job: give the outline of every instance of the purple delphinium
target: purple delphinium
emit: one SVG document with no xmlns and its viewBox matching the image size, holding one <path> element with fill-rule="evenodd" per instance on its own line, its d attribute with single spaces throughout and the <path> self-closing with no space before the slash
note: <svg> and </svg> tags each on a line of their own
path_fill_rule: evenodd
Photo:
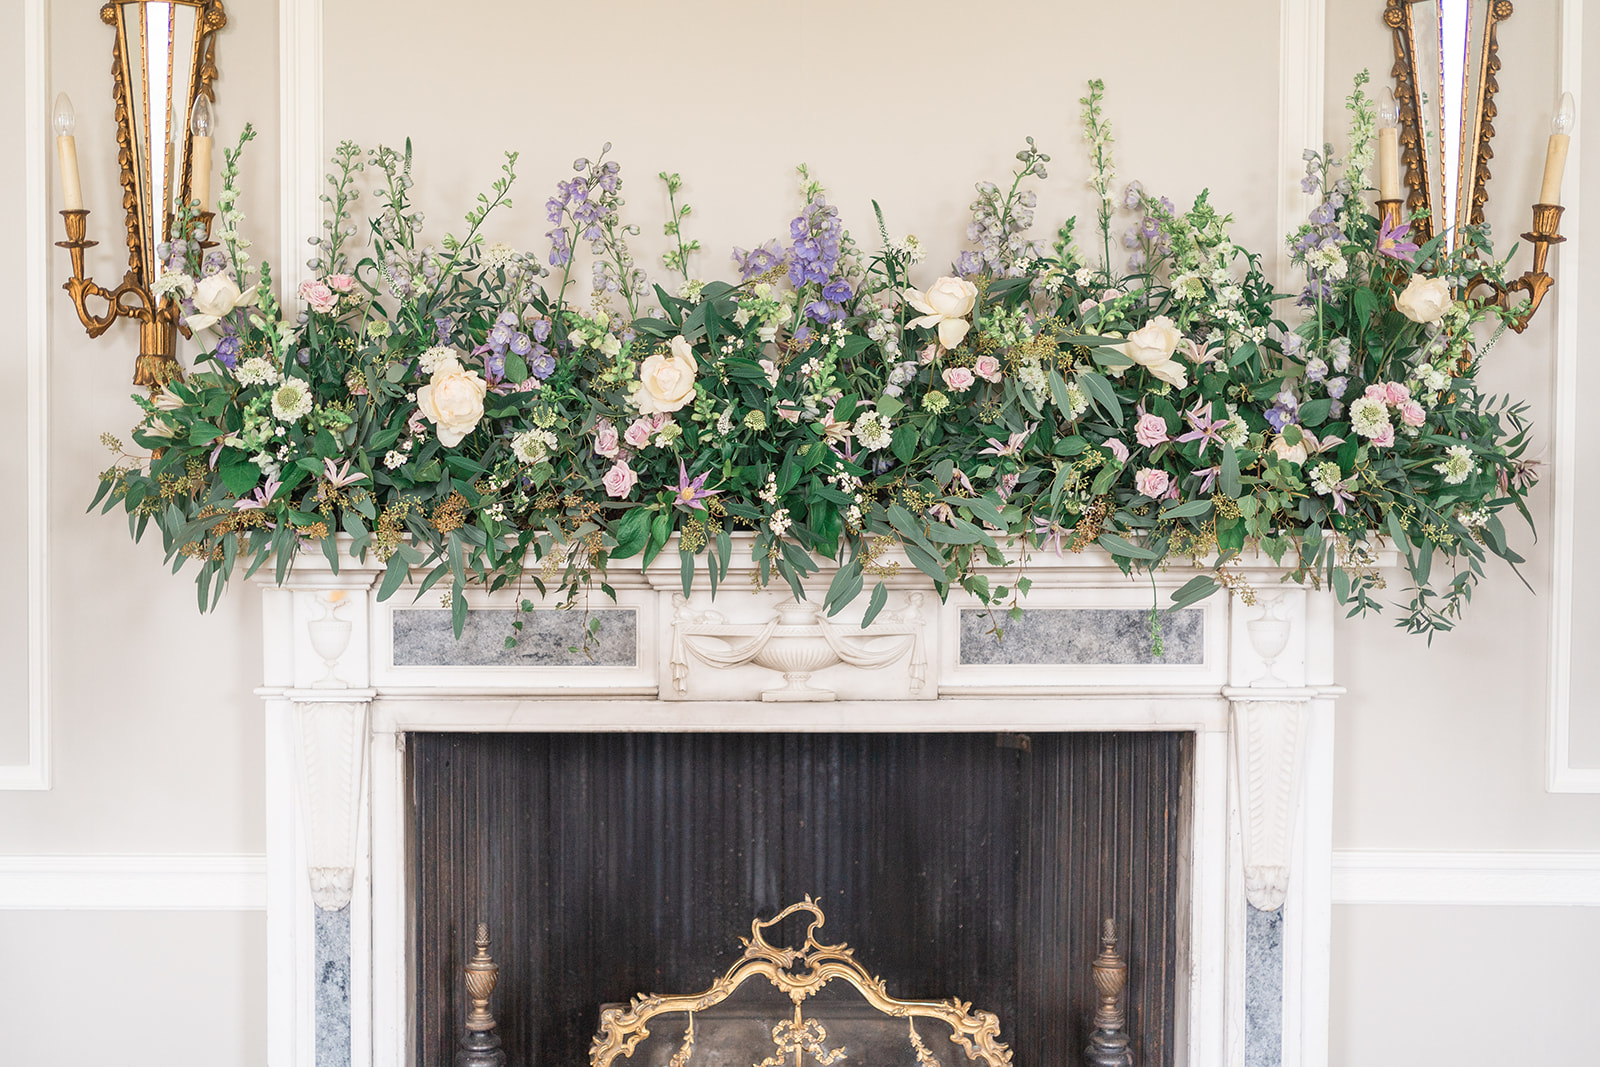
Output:
<svg viewBox="0 0 1600 1067">
<path fill-rule="evenodd" d="M 237 364 L 241 343 L 231 323 L 224 327 L 228 332 L 218 340 L 213 351 L 213 357 L 230 370 L 234 369 Z"/>
<path fill-rule="evenodd" d="M 737 247 L 733 249 L 732 258 L 739 269 L 742 283 L 784 264 L 787 255 L 777 240 L 774 239 L 748 250 Z"/>
<path fill-rule="evenodd" d="M 541 346 L 536 346 L 532 354 L 527 360 L 530 372 L 532 376 L 542 381 L 548 378 L 556 368 L 556 361 L 553 355 Z"/>
<path fill-rule="evenodd" d="M 1281 433 L 1285 425 L 1296 423 L 1298 415 L 1298 399 L 1290 392 L 1286 390 L 1277 395 L 1274 405 L 1264 413 L 1266 420 L 1274 430 Z"/>
</svg>

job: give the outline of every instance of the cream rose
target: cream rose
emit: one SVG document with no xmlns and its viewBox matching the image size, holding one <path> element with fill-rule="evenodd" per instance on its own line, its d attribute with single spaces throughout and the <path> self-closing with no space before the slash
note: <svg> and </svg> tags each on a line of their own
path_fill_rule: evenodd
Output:
<svg viewBox="0 0 1600 1067">
<path fill-rule="evenodd" d="M 652 354 L 640 366 L 640 380 L 633 397 L 635 405 L 642 414 L 651 414 L 677 411 L 694 398 L 697 363 L 688 342 L 680 335 L 672 339 L 669 354 Z"/>
<path fill-rule="evenodd" d="M 194 287 L 193 302 L 196 312 L 185 319 L 191 331 L 208 328 L 238 307 L 255 305 L 257 294 L 253 287 L 248 294 L 243 294 L 231 278 L 224 273 L 219 272 L 202 280 Z"/>
<path fill-rule="evenodd" d="M 436 425 L 439 442 L 448 448 L 459 444 L 477 425 L 484 413 L 483 401 L 488 387 L 478 372 L 465 370 L 456 360 L 449 360 L 433 374 L 429 384 L 417 389 L 417 405 L 422 414 Z"/>
<path fill-rule="evenodd" d="M 1183 338 L 1174 321 L 1162 314 L 1131 334 L 1118 348 L 1121 353 L 1138 365 L 1146 368 L 1154 377 L 1177 388 L 1184 388 L 1187 384 L 1186 370 L 1173 356 Z"/>
<path fill-rule="evenodd" d="M 970 323 L 965 320 L 973 311 L 977 297 L 976 286 L 962 279 L 947 276 L 939 279 L 925 292 L 910 288 L 903 293 L 906 300 L 921 316 L 908 322 L 911 327 L 936 327 L 940 345 L 947 349 L 952 349 L 959 345 L 970 329 Z"/>
<path fill-rule="evenodd" d="M 1453 303 L 1453 299 L 1448 282 L 1441 278 L 1430 278 L 1421 274 L 1414 274 L 1405 289 L 1396 298 L 1395 307 L 1409 319 L 1420 324 L 1428 324 L 1438 321 Z"/>
</svg>

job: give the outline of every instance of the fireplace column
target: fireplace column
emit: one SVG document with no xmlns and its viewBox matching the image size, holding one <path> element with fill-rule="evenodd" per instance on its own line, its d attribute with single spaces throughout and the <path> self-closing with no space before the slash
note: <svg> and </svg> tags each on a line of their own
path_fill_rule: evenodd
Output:
<svg viewBox="0 0 1600 1067">
<path fill-rule="evenodd" d="M 264 666 L 268 775 L 269 951 L 269 1063 L 274 1067 L 348 1067 L 353 1061 L 353 1012 L 366 998 L 367 980 L 352 968 L 352 941 L 371 937 L 365 886 L 358 885 L 370 704 L 376 692 L 370 687 L 370 592 L 378 573 L 358 567 L 343 567 L 339 573 L 303 566 L 290 573 L 282 587 L 263 582 Z"/>
</svg>

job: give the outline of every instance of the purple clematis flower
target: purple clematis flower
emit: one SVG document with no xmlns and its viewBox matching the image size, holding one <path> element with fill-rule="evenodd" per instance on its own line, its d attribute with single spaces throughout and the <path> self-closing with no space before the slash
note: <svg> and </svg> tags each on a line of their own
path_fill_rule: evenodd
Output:
<svg viewBox="0 0 1600 1067">
<path fill-rule="evenodd" d="M 1420 249 L 1417 244 L 1408 240 L 1411 228 L 1409 222 L 1402 222 L 1392 228 L 1386 218 L 1378 234 L 1377 252 L 1381 255 L 1410 264 L 1414 255 Z"/>
<path fill-rule="evenodd" d="M 1202 458 L 1208 444 L 1215 443 L 1221 448 L 1225 443 L 1220 435 L 1222 430 L 1233 420 L 1229 418 L 1215 419 L 1210 418 L 1210 405 L 1202 400 L 1193 410 L 1185 413 L 1185 417 L 1192 429 L 1175 439 L 1179 442 L 1199 441 L 1198 455 Z"/>
<path fill-rule="evenodd" d="M 707 490 L 703 488 L 709 473 L 703 473 L 692 480 L 688 478 L 684 463 L 680 458 L 680 481 L 674 497 L 674 506 L 686 511 L 701 510 L 701 501 L 721 492 L 720 490 Z"/>
</svg>

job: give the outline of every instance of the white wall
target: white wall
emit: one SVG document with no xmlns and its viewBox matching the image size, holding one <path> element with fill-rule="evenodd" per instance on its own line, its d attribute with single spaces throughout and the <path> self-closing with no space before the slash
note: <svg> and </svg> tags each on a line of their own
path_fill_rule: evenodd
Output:
<svg viewBox="0 0 1600 1067">
<path fill-rule="evenodd" d="M 582 5 L 367 3 L 325 0 L 327 140 L 415 138 L 423 198 L 440 233 L 496 169 L 502 146 L 524 151 L 517 209 L 492 235 L 543 249 L 543 199 L 574 157 L 614 141 L 645 253 L 660 249 L 658 169 L 683 171 L 706 274 L 723 270 L 727 248 L 781 234 L 796 205 L 790 167 L 804 159 L 828 185 L 859 238 L 872 238 L 869 198 L 878 197 L 894 230 L 918 233 L 941 261 L 956 250 L 973 181 L 1003 177 L 1024 134 L 1055 156 L 1040 208 L 1042 227 L 1087 209 L 1075 103 L 1087 77 L 1105 77 L 1121 175 L 1182 201 L 1209 182 L 1216 203 L 1241 215 L 1239 235 L 1266 251 L 1275 247 L 1278 3 L 1151 0 L 1134 19 L 1111 5 L 1030 0 L 982 9 L 981 34 L 971 5 L 678 3 L 670 20 L 620 0 Z M 8 854 L 257 854 L 263 850 L 258 596 L 239 586 L 210 617 L 195 613 L 192 586 L 165 573 L 157 544 L 130 545 L 119 518 L 82 514 L 106 460 L 98 435 L 126 431 L 136 332 L 125 325 L 90 343 L 55 285 L 66 274 L 66 254 L 53 252 L 49 512 L 53 790 L 0 793 L 0 881 Z M 1493 574 L 1459 630 L 1428 645 L 1372 620 L 1342 625 L 1338 849 L 1600 851 L 1600 797 L 1545 791 L 1545 734 L 1550 646 L 1550 495 L 1535 499 L 1542 541 L 1528 544 L 1530 593 L 1504 572 Z M 1333 1063 L 1351 1067 L 1409 1062 L 1489 1063 L 1524 1041 L 1527 1016 L 1509 1009 L 1531 995 L 1505 974 L 1540 974 L 1573 998 L 1600 993 L 1582 957 L 1600 948 L 1595 911 L 1347 903 L 1336 910 Z M 262 1063 L 263 924 L 258 913 L 53 912 L 0 914 L 0 1063 L 100 1063 L 103 1049 L 38 1043 L 40 1033 L 70 1032 L 89 998 L 56 995 L 69 974 L 92 974 L 130 1018 L 204 1014 L 216 1028 L 205 1062 Z M 1555 84 L 1558 5 L 1520 4 L 1506 28 L 1490 214 L 1502 241 L 1525 228 Z M 111 35 L 92 2 L 50 3 L 51 85 L 74 96 L 96 272 L 108 282 L 120 265 L 108 74 Z M 231 0 L 220 48 L 219 117 L 225 133 L 249 117 L 263 133 L 249 151 L 247 202 L 262 256 L 276 253 L 277 4 Z M 1328 4 L 1327 109 L 1330 135 L 1344 127 L 1340 103 L 1356 68 L 1386 76 L 1391 54 L 1378 0 Z M 1551 427 L 1555 307 L 1491 356 L 1491 379 L 1529 400 L 1544 443 Z M 0 583 L 0 764 L 26 755 L 22 661 L 29 625 L 15 569 Z M 19 146 L 24 118 L 17 38 L 27 0 L 0 0 L 0 138 Z M 1554 1065 L 1592 1063 L 1593 1025 L 1558 997 L 1542 1000 L 1538 1049 Z M 22 353 L 20 344 L 0 348 L 0 485 L 19 487 Z M 0 306 L 21 321 L 21 198 L 7 197 L 0 224 Z M 1600 705 L 1591 694 L 1592 657 L 1578 656 L 1574 703 L 1574 760 L 1600 767 Z M 155 1031 L 133 1028 L 117 1044 L 120 1064 L 200 1063 Z M 1475 1038 L 1446 1058 L 1412 1043 L 1471 1019 Z M 1578 599 L 1578 649 L 1593 647 L 1600 614 Z M 24 525 L 0 524 L 0 558 L 21 559 Z M 18 188 L 25 156 L 0 155 L 0 188 Z M 1590 54 L 1600 59 L 1600 11 L 1590 12 Z M 1600 204 L 1600 159 L 1591 160 L 1585 184 Z M 1600 259 L 1600 234 L 1592 234 L 1584 254 Z"/>
</svg>

